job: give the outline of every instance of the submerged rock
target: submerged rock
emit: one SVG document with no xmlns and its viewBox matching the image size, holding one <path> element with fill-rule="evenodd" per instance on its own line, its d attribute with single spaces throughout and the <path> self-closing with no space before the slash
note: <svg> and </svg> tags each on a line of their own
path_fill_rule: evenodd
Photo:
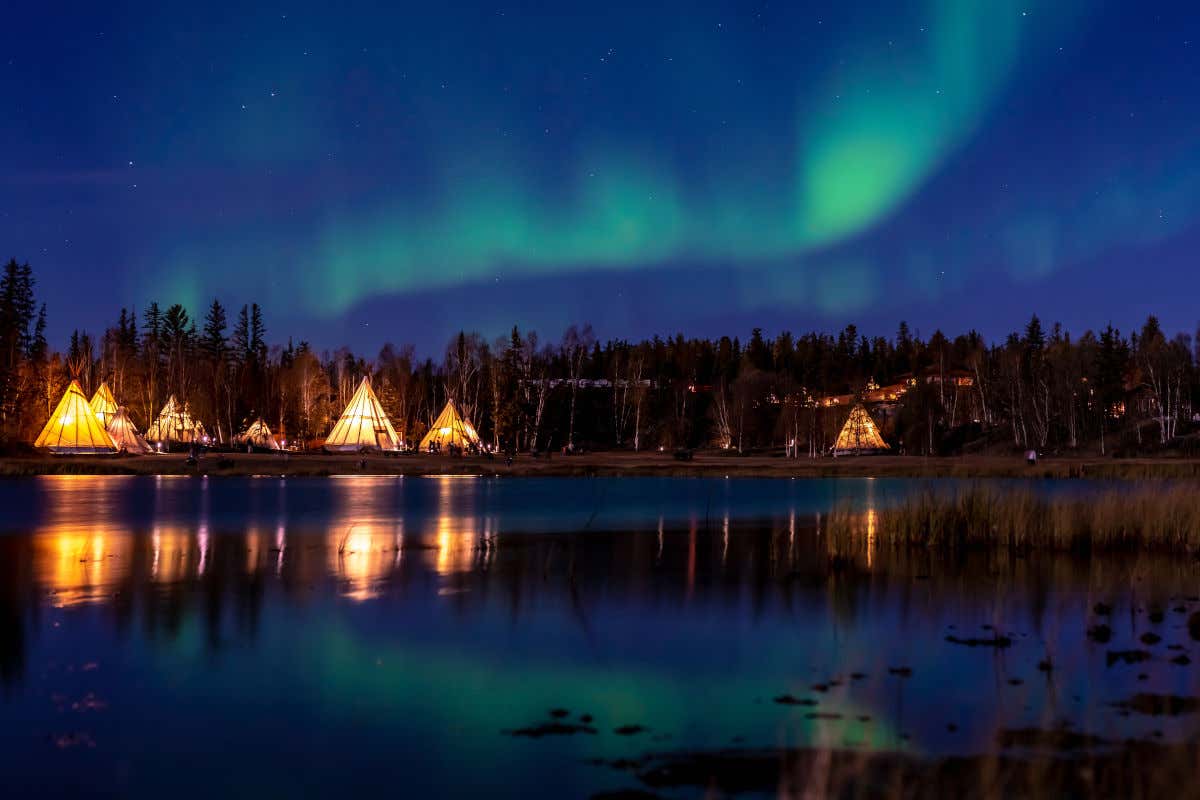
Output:
<svg viewBox="0 0 1200 800">
<path fill-rule="evenodd" d="M 998 635 L 992 638 L 962 638 L 951 635 L 947 635 L 944 640 L 950 643 L 972 647 L 985 647 L 1006 648 L 1012 645 L 1012 639 L 1003 635 Z"/>
<path fill-rule="evenodd" d="M 512 737 L 539 738 L 547 736 L 564 735 L 573 735 L 579 733 L 593 735 L 597 733 L 596 729 L 588 725 L 558 722 L 550 722 L 503 732 Z"/>
<path fill-rule="evenodd" d="M 1194 612 L 1188 616 L 1187 625 L 1190 637 L 1194 640 L 1200 641 L 1200 612 Z"/>
<path fill-rule="evenodd" d="M 623 736 L 629 736 L 638 734 L 649 730 L 645 727 L 637 724 L 633 724 L 629 725 L 625 725 L 614 729 L 615 734 Z"/>
<path fill-rule="evenodd" d="M 1106 662 L 1107 666 L 1111 666 L 1117 663 L 1134 664 L 1149 660 L 1151 656 L 1149 652 L 1142 650 L 1125 650 L 1121 651 L 1108 651 L 1106 658 Z"/>
<path fill-rule="evenodd" d="M 1088 638 L 1099 643 L 1106 643 L 1110 641 L 1112 636 L 1111 628 L 1105 624 L 1100 624 L 1087 629 L 1087 636 Z"/>
<path fill-rule="evenodd" d="M 1101 602 L 1094 604 L 1093 611 L 1097 616 L 1107 616 L 1111 614 L 1112 610 L 1112 606 Z"/>
<path fill-rule="evenodd" d="M 1153 645 L 1162 641 L 1162 637 L 1152 632 L 1147 632 L 1140 637 L 1140 641 L 1144 644 L 1149 645 Z"/>
<path fill-rule="evenodd" d="M 898 667 L 889 667 L 888 670 L 889 674 L 904 678 L 911 677 L 913 671 L 910 667 L 904 666 L 900 666 Z"/>
<path fill-rule="evenodd" d="M 774 698 L 773 702 L 783 705 L 808 706 L 817 706 L 817 701 L 805 698 L 797 698 L 789 694 L 784 694 Z"/>
</svg>

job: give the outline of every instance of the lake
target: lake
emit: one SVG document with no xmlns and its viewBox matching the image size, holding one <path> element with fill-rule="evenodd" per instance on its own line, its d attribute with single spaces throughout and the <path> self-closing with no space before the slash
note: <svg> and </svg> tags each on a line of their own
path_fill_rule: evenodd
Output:
<svg viewBox="0 0 1200 800">
<path fill-rule="evenodd" d="M 854 564 L 831 560 L 821 522 L 834 509 L 852 508 L 865 518 L 917 491 L 954 489 L 955 481 L 845 479 L 805 480 L 643 478 L 180 478 L 60 476 L 0 481 L 0 770 L 8 796 L 233 797 L 387 794 L 400 796 L 581 797 L 638 788 L 670 797 L 703 796 L 703 784 L 645 779 L 649 755 L 797 749 L 901 752 L 922 760 L 1014 749 L 1006 731 L 1067 729 L 1112 740 L 1188 741 L 1200 730 L 1190 705 L 1162 713 L 1131 698 L 1197 696 L 1197 644 L 1186 623 L 1200 607 L 1196 567 L 1189 559 L 1142 556 L 1092 557 L 878 550 L 868 545 Z M 1038 491 L 1075 495 L 1099 488 L 1079 481 L 1036 483 Z M 1023 481 L 990 481 L 998 487 L 1031 485 Z"/>
</svg>

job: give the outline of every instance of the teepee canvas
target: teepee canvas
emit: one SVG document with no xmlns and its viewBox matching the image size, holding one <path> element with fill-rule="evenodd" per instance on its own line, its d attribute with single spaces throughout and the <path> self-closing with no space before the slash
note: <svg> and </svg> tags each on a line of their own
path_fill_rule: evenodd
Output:
<svg viewBox="0 0 1200 800">
<path fill-rule="evenodd" d="M 56 454 L 108 454 L 116 451 L 113 441 L 92 409 L 78 382 L 73 379 L 35 442 L 36 447 L 45 448 Z"/>
<path fill-rule="evenodd" d="M 235 438 L 236 443 L 244 447 L 249 447 L 262 450 L 278 450 L 282 449 L 279 443 L 262 417 L 258 418 Z"/>
<path fill-rule="evenodd" d="M 401 449 L 401 442 L 395 430 L 370 386 L 369 381 L 365 376 L 343 413 L 325 440 L 324 449 L 330 452 L 357 452 L 364 449 L 386 451 L 393 451 Z"/>
<path fill-rule="evenodd" d="M 432 443 L 436 443 L 439 447 L 446 448 L 452 446 L 464 449 L 473 447 L 478 448 L 480 444 L 480 438 L 471 423 L 460 416 L 453 403 L 448 401 L 440 415 L 420 443 L 419 450 L 427 451 Z"/>
<path fill-rule="evenodd" d="M 834 445 L 833 455 L 842 455 L 876 453 L 890 450 L 889 446 L 882 437 L 876 424 L 862 404 L 854 406 Z"/>
<path fill-rule="evenodd" d="M 205 432 L 202 424 L 191 417 L 187 404 L 179 404 L 174 395 L 171 395 L 159 415 L 147 430 L 146 439 L 153 442 L 167 442 L 190 443 L 200 441 L 204 438 Z"/>
<path fill-rule="evenodd" d="M 103 426 L 107 428 L 112 418 L 117 413 L 118 407 L 113 395 L 107 383 L 103 382 L 95 392 L 90 402 L 90 406 Z"/>
<path fill-rule="evenodd" d="M 154 451 L 140 434 L 124 407 L 120 407 L 112 416 L 108 423 L 107 430 L 117 449 L 130 454 L 146 454 Z"/>
</svg>

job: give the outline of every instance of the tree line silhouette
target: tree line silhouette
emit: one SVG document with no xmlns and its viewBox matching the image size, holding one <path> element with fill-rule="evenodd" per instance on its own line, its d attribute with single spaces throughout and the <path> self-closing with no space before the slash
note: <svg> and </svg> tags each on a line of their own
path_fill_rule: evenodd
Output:
<svg viewBox="0 0 1200 800">
<path fill-rule="evenodd" d="M 33 440 L 72 377 L 90 394 L 104 380 L 144 430 L 171 394 L 183 401 L 220 443 L 260 416 L 291 441 L 315 446 L 334 423 L 362 376 L 368 375 L 386 412 L 409 444 L 416 442 L 449 399 L 492 446 L 520 451 L 554 448 L 688 448 L 715 446 L 738 451 L 784 446 L 790 456 L 824 454 L 853 403 L 864 400 L 895 449 L 919 455 L 991 448 L 1128 452 L 1190 446 L 1196 418 L 1200 337 L 1166 334 L 1152 315 L 1139 330 L 1125 335 L 1111 325 L 1074 337 L 1057 323 L 1046 329 L 1036 315 L 1001 342 L 989 343 L 975 330 L 951 337 L 938 330 L 924 339 L 901 321 L 894 338 L 864 336 L 851 324 L 835 334 L 782 332 L 770 339 L 757 327 L 748 337 L 616 339 L 600 342 L 589 326 L 572 326 L 555 342 L 517 328 L 495 341 L 465 330 L 450 340 L 441 359 L 418 358 L 413 345 L 386 343 L 371 358 L 344 348 L 319 352 L 305 340 L 269 344 L 263 308 L 252 302 L 231 313 L 215 299 L 199 319 L 180 304 L 121 310 L 114 324 L 97 335 L 76 329 L 63 352 L 50 347 L 46 339 L 46 306 L 37 302 L 32 268 L 11 259 L 0 274 L 0 440 L 8 449 Z"/>
</svg>

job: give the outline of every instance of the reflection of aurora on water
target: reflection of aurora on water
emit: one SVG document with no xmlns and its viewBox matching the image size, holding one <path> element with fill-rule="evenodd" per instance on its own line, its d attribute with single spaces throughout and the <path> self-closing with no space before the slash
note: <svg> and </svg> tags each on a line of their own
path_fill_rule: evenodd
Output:
<svg viewBox="0 0 1200 800">
<path fill-rule="evenodd" d="M 291 677 L 333 717 L 361 714 L 423 719 L 436 726 L 461 730 L 459 746 L 487 752 L 499 728 L 543 715 L 547 697 L 572 698 L 574 704 L 619 719 L 653 719 L 660 729 L 692 726 L 694 694 L 710 697 L 703 713 L 739 730 L 761 725 L 763 710 L 745 701 L 757 692 L 761 676 L 739 678 L 702 668 L 684 685 L 663 665 L 650 661 L 619 671 L 566 654 L 533 661 L 491 647 L 486 657 L 462 653 L 454 641 L 420 632 L 414 641 L 367 644 L 335 614 L 324 611 L 303 644 L 315 654 L 315 662 Z M 469 606 L 478 604 L 494 559 L 505 552 L 497 522 L 479 507 L 478 480 L 434 477 L 435 512 L 407 534 L 402 507 L 391 514 L 376 501 L 398 478 L 339 481 L 337 510 L 320 544 L 325 553 L 324 573 L 334 580 L 338 595 L 357 601 L 386 602 L 391 584 L 414 570 L 438 579 L 470 574 L 476 577 L 453 588 Z M 217 569 L 254 581 L 265 571 L 306 581 L 319 578 L 304 559 L 306 533 L 290 533 L 282 521 L 271 536 L 259 525 L 249 525 L 241 534 L 213 534 L 206 525 L 154 527 L 145 538 L 125 531 L 120 538 L 126 571 L 108 583 L 129 578 L 130 555 L 138 546 L 146 548 L 146 580 L 156 585 L 195 586 Z M 685 603 L 704 605 L 705 572 L 737 568 L 738 535 L 727 512 L 709 533 L 694 516 L 684 532 L 659 531 L 649 543 L 659 568 L 682 556 Z M 831 745 L 831 734 L 799 709 L 773 712 L 790 720 L 785 733 L 791 742 Z M 877 747 L 893 746 L 899 739 L 883 719 L 869 727 L 853 721 L 854 738 Z M 796 641 L 757 648 L 767 663 L 788 664 L 801 656 Z M 780 672 L 774 682 L 780 691 L 806 692 L 807 687 Z M 37 534 L 69 545 L 74 539 L 52 527 Z M 87 579 L 73 587 L 69 578 L 57 572 L 52 581 L 66 589 L 85 590 Z M 560 616 L 536 603 L 526 613 L 543 620 Z M 867 711 L 844 703 L 840 709 L 851 721 Z M 479 606 L 480 619 L 466 624 L 473 630 L 496 612 Z M 789 520 L 790 555 L 796 554 L 794 513 Z M 616 756 L 621 751 L 602 747 L 588 750 L 595 756 Z M 163 668 L 187 673 L 188 666 L 168 659 Z M 451 587 L 438 581 L 431 587 L 439 596 Z M 483 705 L 469 698 L 481 693 L 494 699 Z M 542 569 L 545 560 L 520 556 Z M 699 744 L 714 745 L 719 739 L 702 739 Z M 559 593 L 558 584 L 540 592 Z M 268 641 L 279 635 L 265 632 Z"/>
<path fill-rule="evenodd" d="M 855 746 L 927 753 L 988 752 L 1000 727 L 1052 724 L 1064 713 L 1082 731 L 1108 723 L 1113 679 L 1102 650 L 1082 648 L 1091 592 L 1129 585 L 1132 571 L 1155 576 L 1148 592 L 1180 593 L 1192 578 L 1190 566 L 1164 561 L 1086 563 L 994 555 L 950 560 L 896 551 L 871 539 L 895 483 L 844 483 L 810 503 L 812 487 L 714 481 L 642 483 L 648 496 L 611 515 L 624 529 L 588 528 L 578 521 L 613 501 L 602 483 L 387 477 L 315 482 L 266 480 L 33 482 L 21 491 L 49 499 L 38 524 L 0 537 L 0 634 L 5 637 L 3 672 L 14 718 L 43 719 L 45 695 L 64 692 L 65 676 L 43 664 L 99 664 L 78 680 L 111 703 L 103 716 L 156 756 L 136 774 L 180 768 L 178 742 L 201 757 L 194 726 L 219 718 L 227 779 L 264 769 L 263 739 L 288 749 L 291 766 L 271 762 L 275 793 L 329 786 L 302 765 L 329 756 L 390 764 L 418 775 L 415 794 L 431 794 L 447 782 L 480 793 L 500 779 L 520 786 L 532 774 L 552 793 L 574 794 L 609 775 L 585 762 L 634 756 L 650 748 L 721 748 L 740 736 L 748 746 Z M 536 723 L 555 707 L 593 715 L 598 734 L 534 744 L 500 732 Z M 1012 633 L 1017 644 L 1003 653 L 946 644 L 948 625 L 968 633 L 987 624 Z M 849 541 L 820 526 L 812 508 L 836 509 L 850 502 L 861 524 Z M 547 521 L 527 509 L 539 495 L 545 507 L 582 508 L 563 533 L 523 532 Z M 1107 686 L 1099 703 L 1055 704 L 1057 693 L 1089 694 Z M 1177 669 L 1137 687 L 1164 691 L 1164 679 L 1192 681 L 1190 673 Z M 1048 652 L 1056 662 L 1053 683 L 1040 680 L 1034 664 Z M 641 738 L 613 737 L 611 729 L 630 723 L 651 729 Z M 1187 719 L 1150 721 L 1171 736 L 1186 732 Z M 84 517 L 75 510 L 89 496 L 101 511 Z M 1137 718 L 1121 722 L 1123 734 L 1144 735 Z M 2 741 L 10 753 L 23 754 L 29 743 Z M 817 706 L 776 704 L 786 694 Z M 643 515 L 643 526 L 629 525 L 628 507 Z"/>
</svg>

